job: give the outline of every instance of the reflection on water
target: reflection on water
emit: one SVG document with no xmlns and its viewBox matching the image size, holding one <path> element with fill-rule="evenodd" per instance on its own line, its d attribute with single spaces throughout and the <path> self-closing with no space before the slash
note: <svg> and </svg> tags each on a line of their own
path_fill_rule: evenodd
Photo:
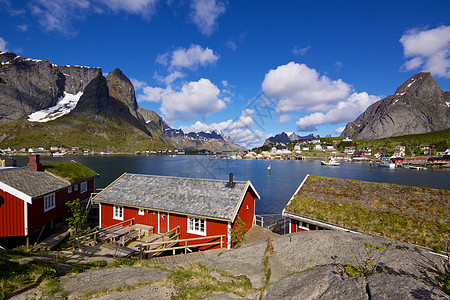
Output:
<svg viewBox="0 0 450 300">
<path fill-rule="evenodd" d="M 450 171 L 394 169 L 374 167 L 371 172 L 368 163 L 352 163 L 342 162 L 339 167 L 321 166 L 320 161 L 312 160 L 308 161 L 250 160 L 215 159 L 207 156 L 197 156 L 184 155 L 180 156 L 96 156 L 64 157 L 59 158 L 41 157 L 41 162 L 67 160 L 75 160 L 97 171 L 100 175 L 96 182 L 98 188 L 104 187 L 125 172 L 158 175 L 228 180 L 228 173 L 234 173 L 234 180 L 250 180 L 262 198 L 256 202 L 256 213 L 261 214 L 280 213 L 306 174 L 339 178 L 378 182 L 384 182 L 415 186 L 424 186 L 450 190 Z M 17 157 L 18 166 L 26 165 L 28 157 Z M 271 174 L 266 170 L 271 163 Z"/>
</svg>

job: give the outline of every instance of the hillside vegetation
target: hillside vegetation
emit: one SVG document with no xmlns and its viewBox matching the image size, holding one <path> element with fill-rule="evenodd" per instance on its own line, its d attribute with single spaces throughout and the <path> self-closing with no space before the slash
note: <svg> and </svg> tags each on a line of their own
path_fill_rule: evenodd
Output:
<svg viewBox="0 0 450 300">
<path fill-rule="evenodd" d="M 34 148 L 41 147 L 48 149 L 52 146 L 79 147 L 82 149 L 88 149 L 92 151 L 103 151 L 126 152 L 131 153 L 137 150 L 141 151 L 148 150 L 160 150 L 174 147 L 164 144 L 161 140 L 150 137 L 140 130 L 119 118 L 114 122 L 99 117 L 88 119 L 81 117 L 75 117 L 65 116 L 55 120 L 45 123 L 40 123 L 24 121 L 19 121 L 10 123 L 0 124 L 0 148 L 12 147 L 18 149 L 25 147 L 30 147 Z"/>
</svg>

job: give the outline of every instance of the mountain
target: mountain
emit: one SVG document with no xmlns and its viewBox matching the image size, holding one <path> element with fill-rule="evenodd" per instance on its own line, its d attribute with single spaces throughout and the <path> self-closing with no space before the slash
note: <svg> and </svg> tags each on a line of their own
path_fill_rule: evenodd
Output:
<svg viewBox="0 0 450 300">
<path fill-rule="evenodd" d="M 45 109 L 56 105 L 59 100 L 64 97 L 64 93 L 75 95 L 82 90 L 96 77 L 102 74 L 101 68 L 89 68 L 77 66 L 57 66 L 47 61 L 24 58 L 9 52 L 2 52 L 0 55 L 0 72 L 4 84 L 0 84 L 0 123 L 5 123 L 20 120 L 25 120 L 31 113 Z"/>
<path fill-rule="evenodd" d="M 140 108 L 136 100 L 134 86 L 118 67 L 105 77 L 100 68 L 76 66 L 59 66 L 43 60 L 28 59 L 9 52 L 0 52 L 0 145 L 7 147 L 48 147 L 57 145 L 74 146 L 91 149 L 121 151 L 128 152 L 137 150 L 162 149 L 175 146 L 190 149 L 206 149 L 214 151 L 240 148 L 230 139 L 218 134 L 192 133 L 188 136 L 183 133 L 180 139 L 177 135 L 178 130 L 171 128 L 156 112 Z"/>
<path fill-rule="evenodd" d="M 310 134 L 306 136 L 300 136 L 295 133 L 291 132 L 285 133 L 287 132 L 283 132 L 280 134 L 278 134 L 273 137 L 268 138 L 264 143 L 264 145 L 274 144 L 281 143 L 287 144 L 293 141 L 305 139 L 312 139 L 316 137 L 312 134 Z"/>
<path fill-rule="evenodd" d="M 245 148 L 235 144 L 231 138 L 224 135 L 220 132 L 215 130 L 211 131 L 207 131 L 195 132 L 184 133 L 181 129 L 173 129 L 168 126 L 165 130 L 167 136 L 171 138 L 175 145 L 179 148 L 183 148 L 189 150 L 203 149 L 211 151 L 216 151 L 231 150 L 242 151 L 246 150 Z"/>
<path fill-rule="evenodd" d="M 430 73 L 422 72 L 411 77 L 396 90 L 395 94 L 378 101 L 370 106 L 354 121 L 348 123 L 341 136 L 349 137 L 355 139 L 376 139 L 397 136 L 419 134 L 443 130 L 450 128 L 450 92 L 446 92 L 442 91 Z"/>
</svg>

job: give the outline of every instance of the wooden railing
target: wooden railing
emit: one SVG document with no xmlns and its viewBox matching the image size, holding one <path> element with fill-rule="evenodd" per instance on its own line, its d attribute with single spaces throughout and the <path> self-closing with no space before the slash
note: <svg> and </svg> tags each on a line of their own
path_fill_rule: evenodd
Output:
<svg viewBox="0 0 450 300">
<path fill-rule="evenodd" d="M 196 247 L 213 246 L 220 245 L 221 249 L 224 247 L 225 239 L 226 235 L 207 236 L 203 237 L 184 239 L 179 239 L 179 225 L 159 238 L 162 241 L 154 241 L 145 243 L 135 246 L 139 248 L 140 258 L 142 258 L 144 254 L 155 253 L 153 254 L 158 254 L 163 252 L 172 250 L 175 254 L 175 250 L 184 249 L 185 255 L 188 251 L 192 253 L 192 248 Z M 207 239 L 212 241 L 202 243 L 189 245 L 189 243 L 193 241 L 205 240 Z M 163 240 L 165 236 L 169 236 L 171 238 L 165 241 Z M 185 245 L 175 246 L 177 244 L 184 244 Z M 176 232 L 172 235 L 171 237 L 171 232 Z"/>
<path fill-rule="evenodd" d="M 260 225 L 258 226 L 264 227 L 264 217 L 259 215 L 256 215 L 255 213 L 253 220 L 253 225 Z"/>
<path fill-rule="evenodd" d="M 80 243 L 79 245 L 80 240 L 84 240 L 89 238 L 93 238 L 94 242 L 94 244 L 97 240 L 97 238 L 99 238 L 111 232 L 119 229 L 126 226 L 124 225 L 127 223 L 131 223 L 127 226 L 132 226 L 135 219 L 136 218 L 133 218 L 126 220 L 110 226 L 105 228 L 97 229 L 95 231 L 68 241 L 68 243 L 76 242 L 80 248 Z"/>
</svg>

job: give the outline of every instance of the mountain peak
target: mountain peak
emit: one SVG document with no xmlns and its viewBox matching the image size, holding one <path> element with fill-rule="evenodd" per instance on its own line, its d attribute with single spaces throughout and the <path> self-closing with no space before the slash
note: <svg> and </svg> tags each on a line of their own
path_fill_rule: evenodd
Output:
<svg viewBox="0 0 450 300">
<path fill-rule="evenodd" d="M 412 76 L 396 89 L 396 93 L 378 101 L 370 106 L 353 122 L 349 122 L 341 135 L 355 139 L 374 139 L 413 134 L 420 134 L 450 128 L 450 109 L 447 104 L 448 100 L 448 93 L 441 90 L 439 86 L 430 73 L 422 72 Z"/>
</svg>

